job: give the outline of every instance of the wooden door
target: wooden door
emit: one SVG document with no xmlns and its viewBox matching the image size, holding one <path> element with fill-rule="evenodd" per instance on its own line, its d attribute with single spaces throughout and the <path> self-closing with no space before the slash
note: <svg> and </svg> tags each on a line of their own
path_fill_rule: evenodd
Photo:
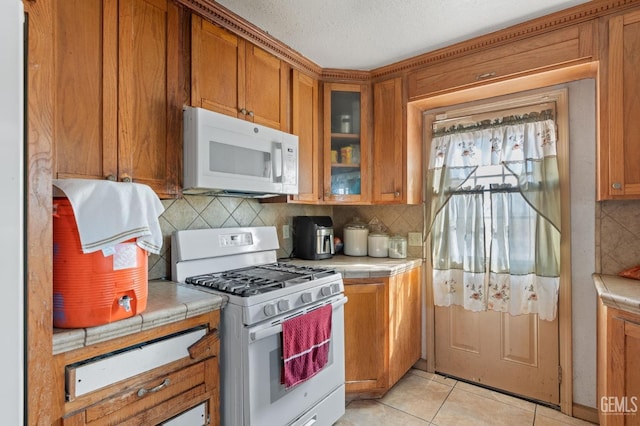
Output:
<svg viewBox="0 0 640 426">
<path fill-rule="evenodd" d="M 252 44 L 243 42 L 245 46 L 245 65 L 244 86 L 239 86 L 239 95 L 240 103 L 246 109 L 249 120 L 276 129 L 287 130 L 285 116 L 287 101 L 287 66 L 274 56 Z"/>
<path fill-rule="evenodd" d="M 292 75 L 292 133 L 299 137 L 299 145 L 298 194 L 291 197 L 292 201 L 299 202 L 318 203 L 320 199 L 319 187 L 321 180 L 319 173 L 321 158 L 319 138 L 318 107 L 318 81 L 294 69 Z"/>
<path fill-rule="evenodd" d="M 402 79 L 400 77 L 374 84 L 373 92 L 374 116 L 372 195 L 372 203 L 379 204 L 401 203 L 403 201 L 404 189 L 403 180 L 405 163 L 403 152 L 403 130 L 402 85 Z"/>
<path fill-rule="evenodd" d="M 53 178 L 73 178 L 102 179 L 117 176 L 117 35 L 118 0 L 66 0 L 53 2 L 54 24 L 53 34 L 54 72 L 53 89 L 55 93 L 53 113 L 54 117 L 53 138 L 55 144 Z"/>
<path fill-rule="evenodd" d="M 204 20 L 196 15 L 192 15 L 192 29 L 191 40 L 192 44 L 191 65 L 191 105 L 204 108 L 234 117 L 238 117 L 241 108 L 238 100 L 239 74 L 239 58 L 245 54 L 241 51 L 238 37 L 231 33 Z"/>
<path fill-rule="evenodd" d="M 559 404 L 559 358 L 558 317 L 553 321 L 541 321 L 536 314 L 514 316 L 496 311 L 472 312 L 459 306 L 441 307 L 435 306 L 435 369 L 439 373 L 456 377 L 523 396 L 557 405 Z"/>
<path fill-rule="evenodd" d="M 388 321 L 388 283 L 386 279 L 376 280 L 351 280 L 345 279 L 345 295 L 349 298 L 345 308 L 345 379 L 347 392 L 368 393 L 379 396 L 386 391 L 389 365 L 388 356 L 388 334 L 389 330 Z"/>
<path fill-rule="evenodd" d="M 181 138 L 182 134 L 179 57 L 179 7 L 166 0 L 121 0 L 119 7 L 119 29 L 118 128 L 118 179 L 122 181 L 134 181 L 148 185 L 160 195 L 178 194 L 181 172 Z"/>
<path fill-rule="evenodd" d="M 421 283 L 422 267 L 417 267 L 407 272 L 389 277 L 389 338 L 390 342 L 389 365 L 389 387 L 394 384 L 420 359 L 421 351 L 421 340 L 420 331 L 422 326 L 421 319 L 422 301 Z"/>
</svg>

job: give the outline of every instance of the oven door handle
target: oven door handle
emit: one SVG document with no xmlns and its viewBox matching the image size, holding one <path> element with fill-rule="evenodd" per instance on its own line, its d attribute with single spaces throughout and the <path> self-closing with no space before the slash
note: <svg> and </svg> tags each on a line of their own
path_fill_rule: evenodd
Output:
<svg viewBox="0 0 640 426">
<path fill-rule="evenodd" d="M 251 341 L 258 341 L 273 335 L 278 334 L 282 332 L 282 324 L 280 323 L 268 328 L 256 331 L 250 332 L 249 334 Z M 347 303 L 348 299 L 346 296 L 339 299 L 332 303 L 333 311 L 340 307 Z"/>
</svg>

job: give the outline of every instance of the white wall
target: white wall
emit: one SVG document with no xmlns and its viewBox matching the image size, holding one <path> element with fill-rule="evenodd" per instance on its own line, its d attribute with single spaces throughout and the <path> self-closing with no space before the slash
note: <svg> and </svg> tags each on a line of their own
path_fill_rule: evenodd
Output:
<svg viewBox="0 0 640 426">
<path fill-rule="evenodd" d="M 21 32 L 23 19 L 22 4 L 21 0 L 1 0 L 0 5 L 0 143 L 2 151 L 0 158 L 0 191 L 6 201 L 0 210 L 0 268 L 3 272 L 2 305 L 0 309 L 0 324 L 2 324 L 2 343 L 4 348 L 0 370 L 1 383 L 0 392 L 0 413 L 2 413 L 2 424 L 11 425 L 21 425 L 23 421 L 24 385 L 23 381 L 24 365 L 23 277 L 24 266 L 23 247 L 23 213 L 24 198 L 22 178 L 23 168 L 23 111 L 22 100 L 23 83 L 22 79 L 23 69 Z"/>
<path fill-rule="evenodd" d="M 581 80 L 567 85 L 569 89 L 571 208 L 572 288 L 573 356 L 573 397 L 574 403 L 596 408 L 596 293 L 592 278 L 595 268 L 596 146 L 596 93 L 594 80 Z"/>
</svg>

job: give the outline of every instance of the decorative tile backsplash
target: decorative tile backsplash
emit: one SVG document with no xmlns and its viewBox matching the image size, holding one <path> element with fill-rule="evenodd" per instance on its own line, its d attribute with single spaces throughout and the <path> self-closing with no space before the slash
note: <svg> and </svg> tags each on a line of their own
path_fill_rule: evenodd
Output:
<svg viewBox="0 0 640 426">
<path fill-rule="evenodd" d="M 278 203 L 261 203 L 257 200 L 229 197 L 187 196 L 173 200 L 162 200 L 166 211 L 159 217 L 164 239 L 161 255 L 151 255 L 149 261 L 149 279 L 170 278 L 171 245 L 170 236 L 176 230 L 226 227 L 276 225 L 281 248 L 278 252 L 278 257 L 289 257 L 292 249 L 292 239 L 282 239 L 282 226 L 286 224 L 292 226 L 293 217 L 300 215 L 330 215 L 333 219 L 335 236 L 342 237 L 343 227 L 357 217 L 366 223 L 376 222 L 382 224 L 390 235 L 398 234 L 407 237 L 408 232 L 420 232 L 424 237 L 423 222 L 423 206 L 402 205 L 384 206 L 321 206 Z M 596 204 L 596 271 L 605 274 L 616 274 L 622 270 L 640 264 L 640 201 L 604 201 Z M 422 247 L 408 246 L 408 256 L 424 258 L 424 253 Z"/>
<path fill-rule="evenodd" d="M 390 234 L 399 234 L 406 237 L 408 232 L 422 232 L 422 206 L 322 206 L 279 203 L 261 203 L 257 200 L 230 197 L 193 196 L 185 195 L 183 199 L 161 200 L 166 210 L 160 217 L 160 223 L 164 239 L 160 255 L 151 255 L 149 259 L 149 279 L 171 278 L 171 234 L 177 230 L 246 226 L 255 226 L 276 225 L 280 246 L 277 257 L 289 257 L 292 250 L 292 238 L 284 239 L 282 235 L 282 226 L 286 224 L 292 227 L 293 217 L 304 215 L 332 216 L 336 236 L 342 236 L 342 227 L 356 216 L 367 222 L 374 219 L 384 224 Z M 411 257 L 422 257 L 422 248 L 410 246 L 407 253 Z"/>
<path fill-rule="evenodd" d="M 606 201 L 598 203 L 596 209 L 596 270 L 604 274 L 616 274 L 620 271 L 640 264 L 640 201 L 617 201 Z"/>
</svg>

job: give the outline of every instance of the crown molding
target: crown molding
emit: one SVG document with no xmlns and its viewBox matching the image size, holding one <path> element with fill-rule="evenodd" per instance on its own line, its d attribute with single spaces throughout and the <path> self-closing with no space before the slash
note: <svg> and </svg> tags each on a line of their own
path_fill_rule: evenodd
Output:
<svg viewBox="0 0 640 426">
<path fill-rule="evenodd" d="M 447 60 L 473 52 L 479 51 L 498 46 L 554 30 L 588 21 L 640 4 L 640 0 L 593 0 L 593 1 L 547 15 L 491 33 L 465 41 L 443 48 L 375 69 L 371 71 L 373 79 L 410 71 L 431 64 Z"/>
<path fill-rule="evenodd" d="M 285 44 L 274 38 L 254 25 L 212 0 L 174 0 L 206 19 L 261 47 L 298 69 L 322 81 L 332 81 L 369 82 L 397 74 L 403 74 L 436 63 L 452 59 L 473 52 L 477 52 L 554 30 L 588 21 L 639 5 L 640 0 L 595 0 L 497 31 L 430 52 L 368 71 L 322 68 Z"/>
<path fill-rule="evenodd" d="M 343 81 L 354 82 L 369 82 L 371 79 L 371 71 L 354 70 L 338 69 L 332 69 L 326 68 L 322 70 L 320 78 L 324 81 L 337 82 Z"/>
</svg>

